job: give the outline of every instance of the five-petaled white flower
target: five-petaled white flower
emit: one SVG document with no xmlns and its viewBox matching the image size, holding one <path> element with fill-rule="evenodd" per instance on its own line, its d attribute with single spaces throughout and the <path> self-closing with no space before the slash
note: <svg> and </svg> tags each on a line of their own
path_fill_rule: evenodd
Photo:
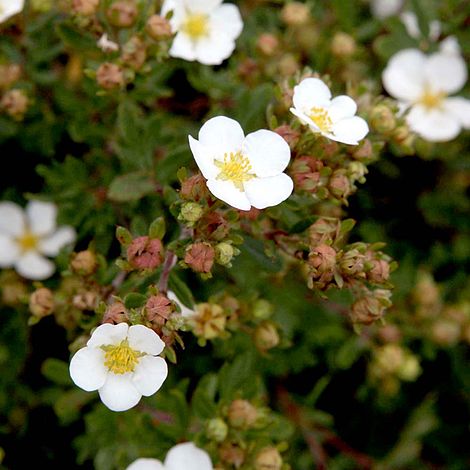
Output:
<svg viewBox="0 0 470 470">
<path fill-rule="evenodd" d="M 217 65 L 230 56 L 235 48 L 235 41 L 241 33 L 244 25 L 238 8 L 235 4 L 221 4 L 223 0 L 165 0 L 162 9 L 163 17 L 171 11 L 174 13 L 170 20 L 171 27 L 176 34 L 169 52 L 170 56 L 209 65 Z"/>
<path fill-rule="evenodd" d="M 167 454 L 164 463 L 159 460 L 151 458 L 142 458 L 138 459 L 128 466 L 126 470 L 212 470 L 213 466 L 209 455 L 203 450 L 197 447 L 191 442 L 186 442 L 175 446 L 170 449 Z"/>
<path fill-rule="evenodd" d="M 75 384 L 86 391 L 98 390 L 102 402 L 113 411 L 124 411 L 130 409 L 138 403 L 142 396 L 149 396 L 157 392 L 167 377 L 168 369 L 165 360 L 156 356 L 163 351 L 165 344 L 153 330 L 142 325 L 129 326 L 125 323 L 120 323 L 116 325 L 106 323 L 99 326 L 94 331 L 86 346 L 78 351 L 72 358 L 70 365 L 70 375 Z"/>
<path fill-rule="evenodd" d="M 383 86 L 389 94 L 400 101 L 403 110 L 410 109 L 406 117 L 411 129 L 426 140 L 435 142 L 451 140 L 459 134 L 462 128 L 470 128 L 470 100 L 460 97 L 447 97 L 463 88 L 467 78 L 467 70 L 465 62 L 460 55 L 447 48 L 435 53 L 428 55 L 416 49 L 405 49 L 395 54 L 390 60 L 382 75 Z"/>
<path fill-rule="evenodd" d="M 25 278 L 33 280 L 43 280 L 51 276 L 55 270 L 55 265 L 42 255 L 53 257 L 57 256 L 61 248 L 70 243 L 74 242 L 76 237 L 75 230 L 68 226 L 56 227 L 57 207 L 52 203 L 37 201 L 30 201 L 24 210 L 14 202 L 0 202 L 0 268 L 14 267 L 17 272 Z"/>
<path fill-rule="evenodd" d="M 331 99 L 331 93 L 327 85 L 321 80 L 317 78 L 306 78 L 298 85 L 294 87 L 293 103 L 294 107 L 289 110 L 299 118 L 302 123 L 308 125 L 314 133 L 318 133 L 332 140 L 352 145 L 357 145 L 367 134 L 369 130 L 368 126 L 365 120 L 355 115 L 357 110 L 357 106 L 353 99 L 346 95 L 342 95 Z"/>
<path fill-rule="evenodd" d="M 189 135 L 189 143 L 194 157 L 203 175 L 207 180 L 207 186 L 214 195 L 228 204 L 240 210 L 250 210 L 252 206 L 259 209 L 277 205 L 289 197 L 293 189 L 293 183 L 290 177 L 283 172 L 290 161 L 290 148 L 284 139 L 274 132 L 267 130 L 259 130 L 245 136 L 240 124 L 234 120 L 223 116 L 219 116 L 208 120 L 201 128 L 199 132 L 199 141 Z"/>
<path fill-rule="evenodd" d="M 11 17 L 19 13 L 23 10 L 24 4 L 24 0 L 0 0 L 0 23 L 4 22 Z"/>
</svg>

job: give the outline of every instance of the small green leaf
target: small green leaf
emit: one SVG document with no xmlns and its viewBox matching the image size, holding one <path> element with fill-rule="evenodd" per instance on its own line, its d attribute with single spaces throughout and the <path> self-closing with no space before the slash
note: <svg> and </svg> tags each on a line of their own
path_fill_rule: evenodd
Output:
<svg viewBox="0 0 470 470">
<path fill-rule="evenodd" d="M 166 227 L 165 220 L 163 217 L 159 217 L 153 221 L 150 226 L 148 234 L 150 238 L 162 240 L 164 236 L 166 231 Z"/>
<path fill-rule="evenodd" d="M 189 308 L 194 308 L 195 301 L 191 291 L 187 285 L 179 277 L 174 270 L 171 270 L 169 278 L 169 289 L 173 291 L 180 302 L 184 305 Z"/>
<path fill-rule="evenodd" d="M 119 176 L 112 181 L 108 190 L 108 199 L 118 202 L 127 202 L 141 199 L 146 195 L 154 192 L 155 187 L 154 183 L 149 176 L 140 172 L 134 172 Z"/>
<path fill-rule="evenodd" d="M 53 382 L 59 385 L 73 385 L 72 381 L 69 374 L 69 365 L 65 362 L 55 358 L 47 358 L 43 363 L 41 369 L 42 374 L 48 379 Z"/>
<path fill-rule="evenodd" d="M 129 309 L 134 308 L 138 308 L 142 306 L 143 306 L 147 299 L 145 295 L 137 293 L 130 293 L 125 296 L 124 301 L 125 306 Z"/>
</svg>

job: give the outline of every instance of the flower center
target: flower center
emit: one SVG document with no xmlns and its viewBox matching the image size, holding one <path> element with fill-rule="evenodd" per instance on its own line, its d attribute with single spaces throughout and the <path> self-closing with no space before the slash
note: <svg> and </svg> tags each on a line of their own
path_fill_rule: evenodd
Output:
<svg viewBox="0 0 470 470">
<path fill-rule="evenodd" d="M 312 107 L 311 111 L 309 116 L 322 133 L 330 133 L 333 124 L 328 112 L 325 108 L 319 107 Z"/>
<path fill-rule="evenodd" d="M 224 154 L 224 160 L 223 162 L 216 160 L 214 162 L 217 167 L 221 170 L 216 179 L 224 181 L 230 181 L 234 184 L 236 188 L 243 192 L 243 183 L 253 178 L 255 176 L 249 173 L 252 169 L 249 159 L 243 156 L 239 150 L 237 153 L 232 152 Z"/>
<path fill-rule="evenodd" d="M 132 349 L 126 339 L 117 345 L 112 345 L 102 346 L 102 348 L 105 352 L 105 360 L 104 364 L 109 370 L 115 374 L 124 374 L 129 372 L 133 372 L 139 360 L 144 354 Z"/>
<path fill-rule="evenodd" d="M 17 239 L 17 243 L 19 244 L 20 248 L 23 253 L 28 251 L 33 250 L 37 247 L 39 240 L 37 236 L 36 236 L 31 232 L 27 230 L 22 236 Z"/>
<path fill-rule="evenodd" d="M 190 36 L 192 40 L 197 40 L 204 36 L 208 35 L 209 27 L 209 19 L 207 15 L 196 13 L 192 14 L 189 14 L 187 18 L 182 27 L 182 29 L 186 34 Z"/>
<path fill-rule="evenodd" d="M 442 102 L 446 96 L 446 94 L 442 92 L 437 92 L 433 91 L 427 87 L 426 87 L 418 102 L 428 109 L 439 108 Z"/>
</svg>

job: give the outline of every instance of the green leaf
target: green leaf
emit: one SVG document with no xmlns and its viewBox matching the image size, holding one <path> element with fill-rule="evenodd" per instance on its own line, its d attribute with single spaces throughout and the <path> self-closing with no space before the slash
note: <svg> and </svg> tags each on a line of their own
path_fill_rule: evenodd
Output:
<svg viewBox="0 0 470 470">
<path fill-rule="evenodd" d="M 159 217 L 153 221 L 150 226 L 148 234 L 150 238 L 155 238 L 161 240 L 162 240 L 164 236 L 166 231 L 166 227 L 165 220 L 163 217 Z"/>
<path fill-rule="evenodd" d="M 47 358 L 43 363 L 41 367 L 41 373 L 49 380 L 59 385 L 73 385 L 69 372 L 69 365 L 65 362 L 55 358 Z"/>
<path fill-rule="evenodd" d="M 112 181 L 108 190 L 108 198 L 117 202 L 127 202 L 141 199 L 146 195 L 154 192 L 155 188 L 154 182 L 152 180 L 149 176 L 140 172 L 134 172 L 119 176 Z"/>
<path fill-rule="evenodd" d="M 147 299 L 145 295 L 137 293 L 130 293 L 125 296 L 124 301 L 125 306 L 129 309 L 134 308 L 138 308 L 144 305 Z"/>
<path fill-rule="evenodd" d="M 218 385 L 218 378 L 216 374 L 208 374 L 200 380 L 193 394 L 191 405 L 194 414 L 201 419 L 208 419 L 215 416 L 217 412 L 217 408 L 215 402 L 215 397 Z"/>
<path fill-rule="evenodd" d="M 58 35 L 63 41 L 67 45 L 75 50 L 83 52 L 89 49 L 96 49 L 96 39 L 92 35 L 86 34 L 81 30 L 77 30 L 72 26 L 66 23 L 61 23 L 56 26 L 56 31 Z"/>
<path fill-rule="evenodd" d="M 229 401 L 235 398 L 247 385 L 253 381 L 254 369 L 254 356 L 252 352 L 249 351 L 237 356 L 232 363 L 225 363 L 219 372 L 220 392 L 221 399 Z"/>
<path fill-rule="evenodd" d="M 173 269 L 170 273 L 168 286 L 170 290 L 174 292 L 176 296 L 182 304 L 189 308 L 194 308 L 195 300 L 190 289 L 189 288 L 186 283 L 181 280 Z"/>
</svg>

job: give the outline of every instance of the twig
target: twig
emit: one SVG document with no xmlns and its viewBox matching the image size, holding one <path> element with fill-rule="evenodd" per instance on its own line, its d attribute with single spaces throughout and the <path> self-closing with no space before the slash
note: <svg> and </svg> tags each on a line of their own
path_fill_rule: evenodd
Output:
<svg viewBox="0 0 470 470">
<path fill-rule="evenodd" d="M 158 283 L 158 288 L 160 292 L 166 293 L 168 289 L 168 282 L 170 273 L 172 269 L 176 263 L 177 257 L 175 253 L 171 251 L 167 251 L 166 254 L 163 266 L 163 270 Z"/>
</svg>

